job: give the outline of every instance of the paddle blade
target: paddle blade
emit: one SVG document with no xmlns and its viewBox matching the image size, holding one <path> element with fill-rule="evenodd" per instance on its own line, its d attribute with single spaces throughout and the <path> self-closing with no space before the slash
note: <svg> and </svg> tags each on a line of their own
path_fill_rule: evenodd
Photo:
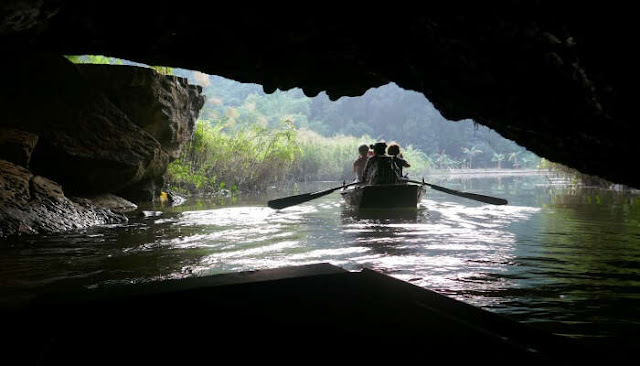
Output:
<svg viewBox="0 0 640 366">
<path fill-rule="evenodd" d="M 306 202 L 323 196 L 331 193 L 340 187 L 333 189 L 311 193 L 309 193 L 292 196 L 271 200 L 267 202 L 268 207 L 275 209 L 281 209 L 285 208 Z"/>
<path fill-rule="evenodd" d="M 482 195 L 473 193 L 463 192 L 453 190 L 438 186 L 437 185 L 427 184 L 433 189 L 444 192 L 450 194 L 466 198 L 482 202 L 495 205 L 504 205 L 509 204 L 507 200 L 500 198 Z"/>
<path fill-rule="evenodd" d="M 439 186 L 432 184 L 408 179 L 404 181 L 420 184 L 426 185 L 434 189 L 446 193 L 470 199 L 478 201 L 495 205 L 504 205 L 509 204 L 507 200 L 500 198 L 488 196 L 472 193 L 458 191 Z"/>
</svg>

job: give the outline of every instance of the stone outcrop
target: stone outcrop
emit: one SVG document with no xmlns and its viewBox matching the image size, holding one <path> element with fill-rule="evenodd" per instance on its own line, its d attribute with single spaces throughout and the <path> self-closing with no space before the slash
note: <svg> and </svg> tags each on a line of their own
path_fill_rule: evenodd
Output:
<svg viewBox="0 0 640 366">
<path fill-rule="evenodd" d="M 17 234 L 26 234 L 49 233 L 84 228 L 97 225 L 126 222 L 128 218 L 122 214 L 97 205 L 88 200 L 82 200 L 74 201 L 66 197 L 60 185 L 44 177 L 34 175 L 27 169 L 0 159 L 0 237 Z"/>
<path fill-rule="evenodd" d="M 58 182 L 69 192 L 76 194 L 123 193 L 131 200 L 148 200 L 154 194 L 145 189 L 145 182 L 151 182 L 158 186 L 169 162 L 179 154 L 181 144 L 191 137 L 194 123 L 204 98 L 200 95 L 201 89 L 187 84 L 185 80 L 176 77 L 159 75 L 152 70 L 129 66 L 116 67 L 112 73 L 108 66 L 82 66 L 82 72 L 73 64 L 61 57 L 30 54 L 23 60 L 16 56 L 16 63 L 8 62 L 7 68 L 13 71 L 0 93 L 3 99 L 1 124 L 37 136 L 38 142 L 32 154 L 30 168 L 36 174 L 48 177 Z"/>
<path fill-rule="evenodd" d="M 200 87 L 191 86 L 182 78 L 160 75 L 153 70 L 130 66 L 115 67 L 87 65 L 79 67 L 60 56 L 37 53 L 25 53 L 2 61 L 3 70 L 11 70 L 4 79 L 0 95 L 0 159 L 7 161 L 0 166 L 5 191 L 0 202 L 0 235 L 57 231 L 119 221 L 126 217 L 113 213 L 128 209 L 132 203 L 112 197 L 105 201 L 105 195 L 114 193 L 134 201 L 148 201 L 159 195 L 168 163 L 179 155 L 181 145 L 192 136 L 194 124 L 204 100 Z M 86 199 L 97 196 L 94 202 Z M 63 190 L 73 198 L 63 195 Z"/>
<path fill-rule="evenodd" d="M 152 136 L 159 143 L 163 153 L 168 156 L 168 161 L 163 160 L 159 166 L 143 175 L 140 179 L 130 182 L 124 187 L 114 191 L 126 197 L 147 202 L 157 195 L 164 184 L 164 173 L 169 162 L 178 158 L 184 143 L 191 139 L 196 120 L 204 103 L 201 87 L 188 84 L 186 79 L 169 75 L 162 75 L 151 69 L 120 65 L 103 65 L 81 64 L 76 66 L 92 85 L 105 93 L 109 100 L 128 117 L 130 121 Z"/>
<path fill-rule="evenodd" d="M 107 193 L 108 194 L 102 194 L 88 198 L 75 198 L 74 200 L 77 202 L 81 202 L 89 204 L 93 204 L 99 207 L 108 209 L 114 212 L 119 213 L 127 213 L 135 210 L 139 207 L 137 205 L 123 198 L 116 195 Z"/>
<path fill-rule="evenodd" d="M 35 147 L 38 140 L 38 136 L 28 132 L 20 130 L 0 127 L 0 159 L 6 160 L 14 163 L 26 168 L 29 164 L 33 150 Z"/>
<path fill-rule="evenodd" d="M 105 92 L 110 101 L 128 116 L 132 122 L 154 137 L 171 159 L 177 159 L 180 154 L 182 145 L 192 138 L 195 122 L 204 103 L 204 98 L 201 94 L 201 88 L 189 85 L 186 79 L 174 76 L 160 74 L 151 69 L 119 65 L 107 65 L 79 64 L 77 66 L 83 75 L 95 86 Z"/>
<path fill-rule="evenodd" d="M 48 177 L 63 185 L 66 191 L 76 194 L 93 194 L 118 191 L 151 176 L 162 175 L 170 158 L 153 137 L 130 121 L 129 117 L 115 106 L 106 96 L 96 89 L 81 75 L 73 64 L 61 57 L 34 55 L 29 55 L 28 60 L 9 66 L 13 71 L 0 94 L 4 100 L 10 102 L 2 106 L 2 123 L 16 129 L 20 129 L 39 136 L 39 141 L 32 154 L 30 168 L 36 174 Z"/>
<path fill-rule="evenodd" d="M 499 1 L 495 2 L 445 1 L 431 2 L 420 7 L 403 4 L 386 4 L 380 7 L 341 9 L 330 7 L 291 13 L 269 5 L 226 4 L 208 12 L 200 2 L 174 2 L 167 6 L 149 6 L 143 3 L 116 0 L 107 2 L 61 0 L 56 2 L 7 0 L 0 18 L 0 39 L 6 46 L 50 51 L 59 54 L 100 54 L 151 64 L 192 69 L 240 81 L 262 84 L 266 92 L 299 87 L 310 97 L 324 90 L 332 99 L 361 95 L 370 88 L 394 82 L 404 88 L 421 92 L 450 120 L 470 119 L 487 126 L 543 157 L 616 182 L 640 187 L 640 178 L 628 166 L 626 159 L 639 153 L 636 140 L 639 130 L 635 121 L 636 77 L 633 51 L 635 12 L 618 5 L 548 1 Z"/>
</svg>

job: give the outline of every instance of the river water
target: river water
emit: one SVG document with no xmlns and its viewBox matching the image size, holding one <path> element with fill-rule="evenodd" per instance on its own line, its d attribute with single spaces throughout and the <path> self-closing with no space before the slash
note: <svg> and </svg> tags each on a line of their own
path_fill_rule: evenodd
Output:
<svg viewBox="0 0 640 366">
<path fill-rule="evenodd" d="M 622 344 L 633 347 L 640 342 L 640 195 L 609 190 L 576 188 L 545 175 L 503 175 L 490 177 L 458 176 L 433 176 L 427 181 L 449 188 L 505 198 L 510 202 L 505 206 L 493 206 L 428 189 L 419 209 L 390 212 L 358 212 L 345 207 L 338 192 L 300 205 L 277 211 L 266 207 L 266 200 L 289 195 L 293 192 L 270 192 L 265 196 L 222 198 L 189 202 L 177 207 L 145 207 L 134 213 L 127 224 L 100 227 L 64 234 L 0 240 L 0 306 L 17 306 L 41 294 L 82 287 L 93 288 L 132 283 L 327 262 L 351 271 L 369 268 L 468 303 L 556 333 L 598 344 Z M 298 194 L 338 186 L 337 182 L 317 182 L 298 186 Z"/>
</svg>

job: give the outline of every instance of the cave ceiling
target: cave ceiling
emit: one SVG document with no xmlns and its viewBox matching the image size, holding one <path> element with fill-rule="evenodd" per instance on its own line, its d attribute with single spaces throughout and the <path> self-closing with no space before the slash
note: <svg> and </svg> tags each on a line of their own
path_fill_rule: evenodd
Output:
<svg viewBox="0 0 640 366">
<path fill-rule="evenodd" d="M 475 2 L 447 1 L 423 2 L 420 7 L 382 4 L 367 8 L 349 7 L 347 3 L 310 3 L 277 7 L 247 3 L 219 5 L 204 2 L 176 1 L 159 2 L 109 1 L 21 1 L 9 0 L 0 5 L 0 41 L 6 57 L 25 57 L 31 52 L 45 52 L 63 55 L 76 54 L 100 54 L 149 64 L 185 68 L 240 81 L 261 84 L 266 92 L 300 87 L 309 97 L 325 91 L 333 101 L 343 96 L 359 96 L 371 88 L 393 82 L 404 88 L 422 93 L 450 120 L 474 119 L 541 156 L 617 183 L 640 188 L 640 180 L 632 170 L 632 159 L 638 156 L 638 131 L 632 111 L 635 94 L 636 65 L 633 12 L 615 3 L 589 5 L 581 2 L 521 1 Z"/>
</svg>

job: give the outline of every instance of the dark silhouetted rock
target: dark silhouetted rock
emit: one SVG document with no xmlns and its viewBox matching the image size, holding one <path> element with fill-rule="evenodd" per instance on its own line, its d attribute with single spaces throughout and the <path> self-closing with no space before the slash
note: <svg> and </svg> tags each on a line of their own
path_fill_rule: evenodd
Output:
<svg viewBox="0 0 640 366">
<path fill-rule="evenodd" d="M 109 99 L 135 123 L 159 141 L 164 151 L 173 159 L 177 159 L 180 154 L 182 145 L 191 139 L 196 120 L 204 103 L 204 98 L 201 94 L 202 90 L 200 86 L 190 85 L 186 79 L 175 76 L 159 74 L 152 69 L 132 66 L 80 64 L 78 68 L 96 87 L 105 92 Z"/>
<path fill-rule="evenodd" d="M 113 194 L 104 194 L 96 196 L 85 199 L 90 203 L 99 207 L 108 209 L 114 212 L 125 213 L 133 211 L 139 207 L 137 205 L 123 198 Z M 81 200 L 77 198 L 73 198 L 77 202 Z"/>
<path fill-rule="evenodd" d="M 0 127 L 0 159 L 2 159 L 24 167 L 28 167 L 32 152 L 36 145 L 38 140 L 38 136 L 21 130 L 4 128 Z"/>
<path fill-rule="evenodd" d="M 26 205 L 31 199 L 31 194 L 30 183 L 33 175 L 28 169 L 4 160 L 0 160 L 0 206 L 8 207 L 9 205 L 16 206 Z"/>
<path fill-rule="evenodd" d="M 59 54 L 100 54 L 149 64 L 186 68 L 241 81 L 261 84 L 266 92 L 300 87 L 308 97 L 324 91 L 334 100 L 344 96 L 360 96 L 369 89 L 394 82 L 403 88 L 423 93 L 448 120 L 473 119 L 541 156 L 617 183 L 640 187 L 640 177 L 629 167 L 626 158 L 638 155 L 636 112 L 635 33 L 635 12 L 618 5 L 548 1 L 505 1 L 491 2 L 447 1 L 431 2 L 421 7 L 393 4 L 368 9 L 316 8 L 292 13 L 267 4 L 247 8 L 245 3 L 226 4 L 211 12 L 203 8 L 201 2 L 176 2 L 169 6 L 155 6 L 129 1 L 7 1 L 0 19 L 0 42 L 7 47 L 53 52 Z"/>
<path fill-rule="evenodd" d="M 3 117 L 0 123 L 39 135 L 39 141 L 32 155 L 30 167 L 35 174 L 49 177 L 62 185 L 66 191 L 75 194 L 93 194 L 114 192 L 153 176 L 162 176 L 170 159 L 155 138 L 137 126 L 104 95 L 85 80 L 74 65 L 61 56 L 25 55 L 25 59 L 11 65 L 12 73 L 7 79 L 1 92 L 3 99 L 2 107 Z M 34 85 L 29 88 L 24 85 Z"/>
<path fill-rule="evenodd" d="M 6 68 L 13 70 L 2 88 L 2 116 L 0 124 L 12 129 L 25 130 L 22 135 L 39 135 L 38 145 L 33 151 L 30 168 L 36 174 L 48 177 L 60 183 L 66 191 L 78 196 L 118 192 L 133 200 L 149 200 L 159 193 L 168 163 L 179 155 L 181 144 L 191 137 L 195 120 L 203 103 L 201 89 L 190 85 L 182 78 L 160 75 L 152 70 L 135 67 L 83 66 L 84 74 L 79 72 L 77 67 L 62 57 L 27 53 L 25 62 L 8 60 Z M 19 163 L 27 161 L 26 154 L 17 158 Z M 90 75 L 92 81 L 86 80 L 85 75 Z"/>
<path fill-rule="evenodd" d="M 6 161 L 0 159 L 0 237 L 18 234 L 52 233 L 104 224 L 127 222 L 126 216 L 98 206 L 87 200 L 81 200 L 75 202 L 65 196 L 61 186 L 46 178 L 39 176 L 34 176 L 29 170 Z"/>
<path fill-rule="evenodd" d="M 12 70 L 4 80 L 0 95 L 0 158 L 4 159 L 0 198 L 0 234 L 55 232 L 126 220 L 124 216 L 114 213 L 135 209 L 135 203 L 104 195 L 116 192 L 134 201 L 150 201 L 159 194 L 168 163 L 179 154 L 181 144 L 191 137 L 195 120 L 203 103 L 200 88 L 191 86 L 182 78 L 159 75 L 153 70 L 134 67 L 111 68 L 84 66 L 85 73 L 79 73 L 77 66 L 60 56 L 28 53 L 11 59 L 3 59 L 4 70 Z M 93 81 L 85 79 L 89 73 Z"/>
</svg>

